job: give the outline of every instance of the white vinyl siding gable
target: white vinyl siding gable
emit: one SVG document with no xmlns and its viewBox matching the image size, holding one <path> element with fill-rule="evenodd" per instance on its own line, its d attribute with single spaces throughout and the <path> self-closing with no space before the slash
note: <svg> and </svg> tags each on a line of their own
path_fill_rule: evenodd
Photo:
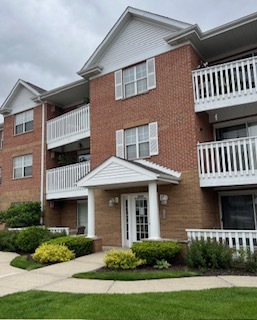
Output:
<svg viewBox="0 0 257 320">
<path fill-rule="evenodd" d="M 108 49 L 104 52 L 101 58 L 94 62 L 103 67 L 101 75 L 110 73 L 116 70 L 124 68 L 127 66 L 135 64 L 171 50 L 170 45 L 166 42 L 164 38 L 171 35 L 173 33 L 179 31 L 175 28 L 170 27 L 166 28 L 162 26 L 133 18 L 121 31 L 120 33 L 111 44 Z"/>
<path fill-rule="evenodd" d="M 158 145 L 158 122 L 153 122 L 146 125 L 132 128 L 124 130 L 125 129 L 117 130 L 116 133 L 116 156 L 121 158 L 132 159 L 144 158 L 149 156 L 158 155 L 159 150 Z"/>
<path fill-rule="evenodd" d="M 125 98 L 131 97 L 156 88 L 156 81 L 155 62 L 155 58 L 152 58 L 144 62 L 136 65 L 125 69 L 116 71 L 114 75 L 115 81 L 115 100 L 119 100 Z"/>
</svg>

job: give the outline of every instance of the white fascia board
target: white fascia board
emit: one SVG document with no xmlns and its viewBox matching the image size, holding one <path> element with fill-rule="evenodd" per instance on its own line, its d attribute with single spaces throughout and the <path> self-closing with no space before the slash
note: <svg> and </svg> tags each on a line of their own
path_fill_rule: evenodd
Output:
<svg viewBox="0 0 257 320">
<path fill-rule="evenodd" d="M 55 95 L 64 91 L 74 88 L 74 87 L 82 85 L 87 83 L 88 81 L 89 80 L 81 79 L 79 80 L 78 80 L 56 88 L 43 93 L 43 94 L 40 95 L 40 99 L 45 100 L 53 95 Z"/>
<path fill-rule="evenodd" d="M 0 109 L 0 114 L 7 114 L 11 112 L 11 111 L 12 110 L 8 109 L 8 105 L 12 100 L 15 95 L 16 95 L 20 88 L 22 86 L 26 88 L 33 93 L 37 97 L 40 93 L 30 86 L 24 81 L 21 79 L 19 79 L 14 86 L 5 100 Z"/>
<path fill-rule="evenodd" d="M 257 13 L 252 14 L 220 26 L 207 31 L 203 32 L 197 24 L 190 26 L 190 27 L 180 31 L 174 35 L 169 36 L 165 38 L 165 42 L 166 41 L 170 44 L 177 43 L 178 41 L 182 42 L 184 38 L 186 40 L 190 39 L 193 43 L 194 42 L 193 37 L 195 36 L 200 40 L 198 41 L 203 41 L 208 39 L 239 27 L 251 22 L 257 20 Z"/>
<path fill-rule="evenodd" d="M 157 174 L 130 162 L 126 160 L 112 156 L 97 167 L 78 182 L 77 185 L 79 187 L 83 187 L 85 184 L 89 185 L 89 180 L 92 179 L 100 172 L 105 168 L 109 166 L 112 163 L 116 163 L 114 164 L 120 165 L 136 172 L 144 176 L 144 181 L 156 180 L 158 179 L 158 175 Z"/>
<path fill-rule="evenodd" d="M 192 25 L 190 24 L 159 15 L 148 12 L 130 7 L 128 7 L 124 12 L 100 44 L 88 60 L 81 69 L 81 70 L 77 72 L 80 75 L 82 75 L 89 71 L 93 66 L 97 65 L 97 62 L 102 55 L 105 50 L 109 47 L 115 38 L 126 25 L 130 20 L 133 16 L 139 18 L 152 21 L 153 22 L 164 25 L 167 27 L 169 26 L 174 28 L 178 30 L 186 28 Z M 90 65 L 93 63 L 92 67 Z"/>
</svg>

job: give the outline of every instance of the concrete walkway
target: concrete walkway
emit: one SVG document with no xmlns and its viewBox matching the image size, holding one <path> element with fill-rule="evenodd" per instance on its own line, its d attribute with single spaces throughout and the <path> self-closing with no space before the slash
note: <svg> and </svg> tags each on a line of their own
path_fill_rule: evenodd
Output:
<svg viewBox="0 0 257 320">
<path fill-rule="evenodd" d="M 186 290 L 200 290 L 212 288 L 247 287 L 257 287 L 257 277 L 239 276 L 196 277 L 172 279 L 131 281 L 92 280 L 70 278 L 74 273 L 91 271 L 103 266 L 103 260 L 104 252 L 96 253 L 75 259 L 69 262 L 57 264 L 27 272 L 21 269 L 15 268 L 10 266 L 10 261 L 18 254 L 0 252 L 0 296 L 4 296 L 13 293 L 30 290 L 40 290 L 58 292 L 83 293 L 87 294 L 92 293 L 109 293 L 107 294 L 120 293 L 124 294 L 133 293 L 158 292 L 166 292 Z"/>
</svg>

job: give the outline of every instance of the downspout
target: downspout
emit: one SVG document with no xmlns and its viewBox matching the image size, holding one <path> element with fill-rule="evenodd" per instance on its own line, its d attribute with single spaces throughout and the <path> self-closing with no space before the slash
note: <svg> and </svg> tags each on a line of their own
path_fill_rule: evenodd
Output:
<svg viewBox="0 0 257 320">
<path fill-rule="evenodd" d="M 41 210 L 43 213 L 44 205 L 44 167 L 45 161 L 44 157 L 45 151 L 45 103 L 40 99 L 41 102 L 43 102 L 42 107 L 42 121 L 41 146 L 41 172 L 40 191 L 40 198 Z M 43 218 L 43 214 L 40 220 L 40 224 L 43 225 L 44 221 Z"/>
</svg>

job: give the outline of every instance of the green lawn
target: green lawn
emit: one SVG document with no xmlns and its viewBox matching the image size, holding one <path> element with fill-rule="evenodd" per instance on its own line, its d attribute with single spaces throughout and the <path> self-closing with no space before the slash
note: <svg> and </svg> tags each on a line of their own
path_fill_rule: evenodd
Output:
<svg viewBox="0 0 257 320">
<path fill-rule="evenodd" d="M 34 261 L 29 261 L 26 256 L 17 256 L 12 260 L 10 264 L 11 266 L 27 270 L 28 271 L 43 267 L 43 265 Z"/>
<path fill-rule="evenodd" d="M 9 318 L 18 318 L 65 319 L 87 319 L 112 320 L 145 319 L 149 320 L 176 319 L 257 319 L 257 288 L 226 288 L 224 289 L 215 289 L 200 291 L 190 291 L 166 293 L 131 294 L 127 295 L 117 294 L 81 294 L 59 293 L 36 291 L 31 291 L 23 293 L 18 293 L 0 298 L 0 319 Z"/>
<path fill-rule="evenodd" d="M 186 271 L 150 271 L 144 272 L 122 271 L 112 271 L 104 272 L 96 271 L 98 272 L 94 272 L 78 273 L 73 275 L 74 278 L 87 279 L 113 280 L 125 281 L 144 280 L 155 279 L 176 278 L 196 276 L 200 275 L 199 273 Z"/>
</svg>

